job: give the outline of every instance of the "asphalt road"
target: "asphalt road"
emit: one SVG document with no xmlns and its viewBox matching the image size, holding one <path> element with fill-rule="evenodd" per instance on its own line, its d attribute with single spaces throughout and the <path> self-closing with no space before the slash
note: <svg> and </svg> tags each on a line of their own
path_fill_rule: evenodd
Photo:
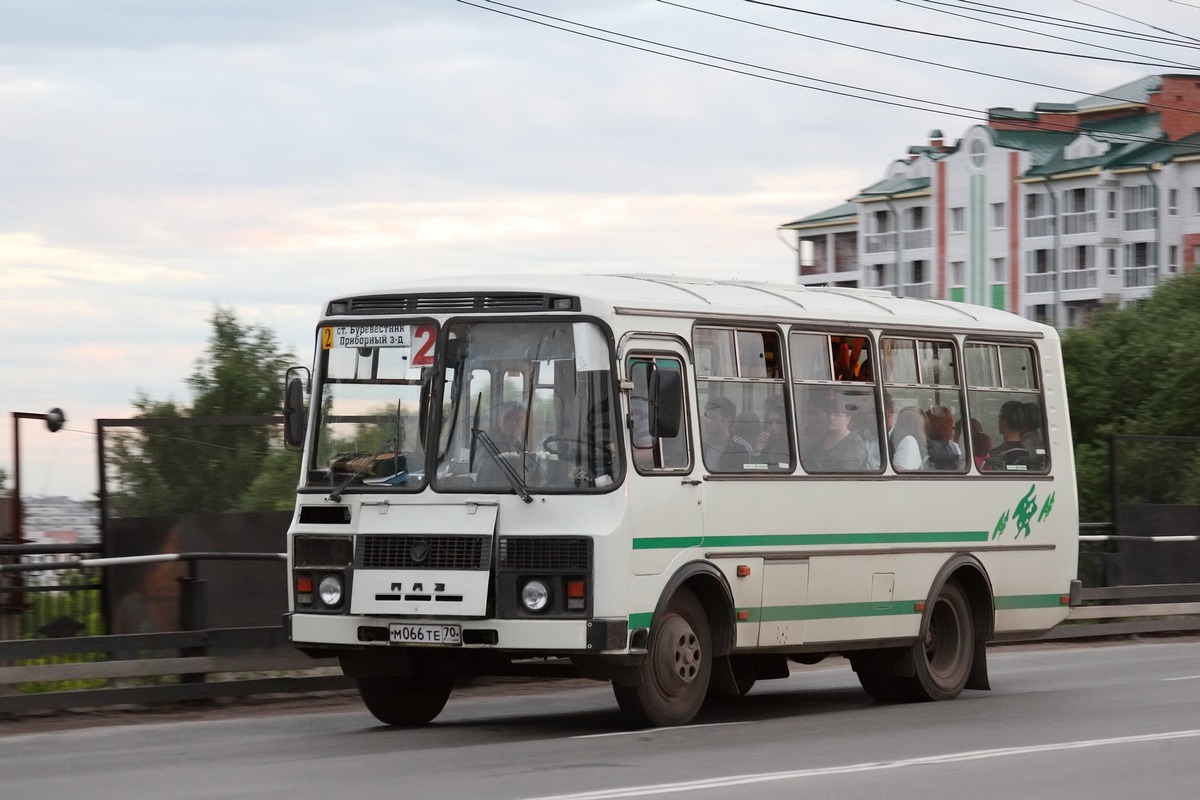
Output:
<svg viewBox="0 0 1200 800">
<path fill-rule="evenodd" d="M 705 709 L 697 723 L 681 728 L 627 731 L 607 685 L 586 683 L 521 685 L 504 692 L 473 689 L 454 696 L 439 719 L 422 730 L 384 728 L 354 704 L 334 698 L 286 705 L 226 708 L 210 714 L 82 716 L 84 727 L 36 732 L 39 725 L 19 721 L 0 724 L 0 800 L 199 798 L 434 798 L 443 799 L 684 797 L 694 800 L 818 797 L 905 800 L 944 798 L 1089 798 L 1192 798 L 1200 794 L 1200 641 L 1169 640 L 1104 646 L 1065 645 L 992 649 L 990 656 L 993 691 L 971 692 L 945 703 L 890 706 L 870 702 L 844 661 L 797 668 L 790 679 L 761 683 L 745 698 Z"/>
</svg>

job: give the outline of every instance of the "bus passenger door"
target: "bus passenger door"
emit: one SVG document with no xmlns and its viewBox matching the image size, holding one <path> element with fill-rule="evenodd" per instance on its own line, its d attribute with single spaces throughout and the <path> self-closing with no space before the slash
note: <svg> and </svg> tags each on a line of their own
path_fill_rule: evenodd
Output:
<svg viewBox="0 0 1200 800">
<path fill-rule="evenodd" d="M 633 385 L 628 395 L 627 419 L 628 447 L 632 469 L 628 473 L 628 491 L 632 537 L 632 567 L 634 575 L 657 575 L 690 557 L 699 557 L 702 532 L 700 481 L 693 474 L 695 462 L 688 420 L 688 397 L 690 391 L 685 368 L 687 361 L 683 347 L 659 340 L 640 342 L 633 340 L 627 345 L 623 354 L 626 372 Z M 682 388 L 682 405 L 679 429 L 655 436 L 649 421 L 658 398 L 654 397 L 651 375 L 654 371 L 673 373 Z M 695 556 L 684 552 L 690 549 L 695 549 Z M 649 598 L 637 598 L 644 603 Z"/>
</svg>

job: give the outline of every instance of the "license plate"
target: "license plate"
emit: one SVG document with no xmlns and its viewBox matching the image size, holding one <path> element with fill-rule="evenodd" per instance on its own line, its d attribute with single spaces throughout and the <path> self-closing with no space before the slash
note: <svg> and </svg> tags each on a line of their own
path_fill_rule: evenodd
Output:
<svg viewBox="0 0 1200 800">
<path fill-rule="evenodd" d="M 389 627 L 389 642 L 394 644 L 462 645 L 460 625 L 444 624 L 413 624 L 391 623 Z"/>
</svg>

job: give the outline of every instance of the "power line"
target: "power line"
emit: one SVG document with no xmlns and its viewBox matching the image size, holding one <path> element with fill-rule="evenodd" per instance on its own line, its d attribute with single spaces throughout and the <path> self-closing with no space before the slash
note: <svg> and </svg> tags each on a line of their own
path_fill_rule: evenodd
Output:
<svg viewBox="0 0 1200 800">
<path fill-rule="evenodd" d="M 1200 41 L 1194 37 L 1176 33 L 1151 24 L 1144 21 L 1129 17 L 1082 0 L 1075 0 L 1076 3 L 1102 12 L 1146 27 L 1151 29 L 1185 38 L 1195 42 L 1200 42 Z"/>
<path fill-rule="evenodd" d="M 655 46 L 673 49 L 769 72 L 831 84 L 854 90 L 911 100 L 915 103 L 940 106 L 944 109 L 957 109 L 971 113 L 961 113 L 951 110 L 945 110 L 854 94 L 850 92 L 824 88 L 703 61 L 611 39 L 505 11 L 466 0 L 456 0 L 461 4 L 587 38 L 681 61 L 733 73 L 826 93 L 914 110 L 945 114 L 977 121 L 977 116 L 987 116 L 985 111 L 915 98 L 909 98 L 863 87 L 836 83 L 794 74 L 676 47 L 578 23 L 527 9 L 490 0 L 484 0 L 490 4 L 580 27 L 651 44 Z"/>
<path fill-rule="evenodd" d="M 1073 21 L 1064 21 L 1059 18 L 1030 12 L 1018 12 L 1001 6 L 969 0 L 960 0 L 958 5 L 942 0 L 920 0 L 926 5 L 962 9 L 966 6 L 978 7 L 968 9 L 978 13 L 1025 21 L 1036 24 L 1094 33 L 1115 38 L 1123 38 L 1141 42 L 1194 49 L 1198 46 L 1192 41 L 1182 41 L 1178 35 L 1171 38 L 1134 33 L 1111 27 Z M 987 24 L 998 25 L 1034 35 L 1043 36 L 1133 55 L 1140 55 L 1070 38 L 1052 36 L 1046 33 L 997 23 L 976 17 L 957 14 L 940 9 L 929 9 Z M 1154 26 L 1129 18 L 1121 17 L 1148 27 Z M 911 1 L 904 4 L 914 5 Z"/>
<path fill-rule="evenodd" d="M 1167 69 L 1174 69 L 1181 66 L 1198 69 L 1199 68 L 1177 62 L 1165 63 L 1114 58 L 1098 55 L 1066 52 L 1013 44 L 994 42 L 926 31 L 914 30 L 886 24 L 822 13 L 759 0 L 742 0 L 752 4 L 816 17 L 836 20 L 889 30 L 987 46 L 1053 55 L 1058 55 L 1089 60 L 1145 66 Z"/>
<path fill-rule="evenodd" d="M 756 22 L 742 18 L 718 13 L 667 0 L 656 0 L 662 4 L 750 26 L 870 53 L 949 70 L 1032 86 L 1122 102 L 1128 102 L 1128 98 L 1102 94 L 1094 94 L 1087 91 L 1008 76 L 933 61 L 849 43 L 788 29 Z M 1183 113 L 1200 115 L 1200 110 L 1146 102 L 1146 106 L 1153 109 L 1175 111 Z"/>
<path fill-rule="evenodd" d="M 563 26 L 568 25 L 666 48 L 762 70 L 832 84 L 857 91 L 896 97 L 900 96 L 872 89 L 799 76 L 785 72 L 669 45 L 585 24 L 493 0 L 484 0 L 490 4 L 486 6 L 467 0 L 457 0 L 459 3 L 515 19 L 591 39 L 718 70 L 825 93 L 892 106 L 968 119 L 978 122 L 980 116 L 987 120 L 986 111 L 947 104 L 919 98 L 903 98 L 927 105 L 922 106 L 815 86 L 664 52 Z M 1110 139 L 1130 144 L 1161 144 L 1160 138 L 1124 133 L 1106 133 Z M 1087 133 L 1074 126 L 1043 121 L 1036 126 L 1024 126 L 1019 122 L 1012 123 L 1033 130 L 1048 130 L 1067 133 Z M 1174 143 L 1180 147 L 1200 150 L 1200 145 Z M 564 25 L 553 24 L 543 20 L 549 19 Z M 505 7 L 521 14 L 500 10 Z M 942 105 L 942 109 L 926 107 Z"/>
</svg>

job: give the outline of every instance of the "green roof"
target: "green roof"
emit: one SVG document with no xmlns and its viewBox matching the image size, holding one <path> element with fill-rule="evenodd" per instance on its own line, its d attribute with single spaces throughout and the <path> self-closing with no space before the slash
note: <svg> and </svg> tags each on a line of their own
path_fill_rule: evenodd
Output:
<svg viewBox="0 0 1200 800">
<path fill-rule="evenodd" d="M 1131 103 L 1141 105 L 1147 104 L 1152 93 L 1162 88 L 1162 75 L 1150 75 L 1121 86 L 1108 90 L 1096 95 L 1092 95 L 1081 98 L 1073 104 L 1075 110 L 1082 113 L 1123 103 Z"/>
<path fill-rule="evenodd" d="M 847 202 L 837 206 L 780 226 L 781 229 L 790 229 L 806 227 L 819 224 L 831 224 L 839 222 L 854 222 L 857 218 L 857 204 L 853 202 Z"/>
<path fill-rule="evenodd" d="M 877 183 L 860 191 L 855 200 L 867 200 L 882 196 L 890 196 L 926 190 L 930 187 L 932 181 L 928 178 L 912 178 L 900 176 L 893 176 Z"/>
</svg>

